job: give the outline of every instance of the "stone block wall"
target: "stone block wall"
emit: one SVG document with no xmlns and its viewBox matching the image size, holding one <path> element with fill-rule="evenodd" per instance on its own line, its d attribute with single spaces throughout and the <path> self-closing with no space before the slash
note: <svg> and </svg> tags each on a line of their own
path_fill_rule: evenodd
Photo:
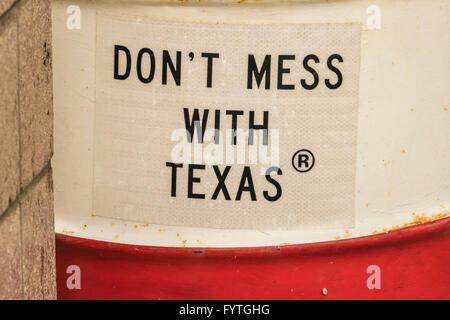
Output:
<svg viewBox="0 0 450 320">
<path fill-rule="evenodd" d="M 52 172 L 50 162 L 53 147 L 52 68 L 51 33 L 51 0 L 0 0 L 0 194 L 0 299 L 56 299 L 54 222 Z"/>
</svg>

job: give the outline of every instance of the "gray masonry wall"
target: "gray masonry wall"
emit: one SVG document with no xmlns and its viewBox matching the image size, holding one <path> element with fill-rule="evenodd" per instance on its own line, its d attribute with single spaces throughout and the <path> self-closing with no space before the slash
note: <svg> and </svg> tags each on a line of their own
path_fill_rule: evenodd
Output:
<svg viewBox="0 0 450 320">
<path fill-rule="evenodd" d="M 52 154 L 52 130 L 53 126 L 52 89 L 51 22 L 51 9 L 50 0 L 0 0 L 0 189 L 0 299 L 56 299 L 53 191 L 50 161 Z"/>
</svg>

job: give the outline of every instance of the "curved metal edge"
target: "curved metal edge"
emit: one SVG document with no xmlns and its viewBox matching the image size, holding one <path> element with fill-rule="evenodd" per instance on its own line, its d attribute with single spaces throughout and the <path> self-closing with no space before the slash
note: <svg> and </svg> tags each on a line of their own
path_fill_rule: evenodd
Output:
<svg viewBox="0 0 450 320">
<path fill-rule="evenodd" d="M 332 252 L 342 252 L 352 250 L 357 250 L 366 249 L 370 247 L 385 246 L 407 241 L 411 243 L 426 238 L 435 237 L 450 234 L 450 217 L 385 233 L 355 238 L 332 241 L 320 242 L 305 244 L 294 244 L 279 246 L 247 247 L 235 248 L 217 247 L 213 248 L 209 247 L 170 247 L 137 245 L 116 243 L 89 239 L 65 235 L 57 233 L 55 234 L 57 245 L 75 247 L 81 250 L 90 250 L 120 253 L 134 255 L 163 255 L 182 256 L 198 254 L 204 257 L 242 257 L 260 258 L 282 255 L 317 255 L 326 254 Z"/>
</svg>

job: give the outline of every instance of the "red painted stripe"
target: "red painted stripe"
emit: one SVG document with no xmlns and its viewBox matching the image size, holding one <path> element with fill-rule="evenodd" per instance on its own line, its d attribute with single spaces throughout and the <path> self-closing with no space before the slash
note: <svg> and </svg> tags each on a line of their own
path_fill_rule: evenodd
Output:
<svg viewBox="0 0 450 320">
<path fill-rule="evenodd" d="M 450 217 L 440 220 L 383 234 L 338 241 L 282 246 L 234 248 L 173 248 L 119 244 L 73 237 L 57 234 L 56 242 L 58 299 L 323 299 L 450 299 L 450 276 L 447 271 L 450 263 Z M 66 270 L 69 265 L 78 265 L 81 269 L 81 290 L 69 290 L 66 285 L 67 274 Z M 366 283 L 369 274 L 365 272 L 369 265 L 378 265 L 381 269 L 381 289 L 368 290 Z M 327 288 L 328 296 L 322 296 L 322 288 Z"/>
</svg>

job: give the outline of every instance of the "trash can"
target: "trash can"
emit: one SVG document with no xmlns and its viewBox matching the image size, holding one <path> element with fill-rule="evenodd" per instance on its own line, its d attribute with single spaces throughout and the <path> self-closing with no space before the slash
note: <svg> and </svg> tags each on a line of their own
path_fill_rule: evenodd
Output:
<svg viewBox="0 0 450 320">
<path fill-rule="evenodd" d="M 450 8 L 448 1 L 214 1 L 53 1 L 54 153 L 53 161 L 58 299 L 101 298 L 140 299 L 448 299 L 450 279 L 445 267 L 449 262 L 450 152 L 450 70 L 448 33 Z"/>
</svg>

